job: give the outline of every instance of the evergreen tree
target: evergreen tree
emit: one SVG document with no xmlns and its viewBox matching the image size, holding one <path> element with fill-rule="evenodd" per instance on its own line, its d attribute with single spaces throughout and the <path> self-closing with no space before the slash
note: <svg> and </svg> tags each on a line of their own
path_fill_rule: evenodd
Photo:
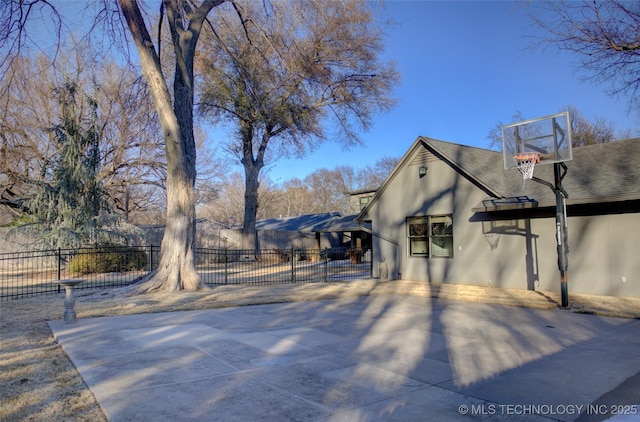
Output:
<svg viewBox="0 0 640 422">
<path fill-rule="evenodd" d="M 59 152 L 42 169 L 42 181 L 37 187 L 29 207 L 31 209 L 39 242 L 49 247 L 77 247 L 102 244 L 124 243 L 126 234 L 132 231 L 130 225 L 124 223 L 123 219 L 109 212 L 105 198 L 105 192 L 99 179 L 100 154 L 99 143 L 100 137 L 97 102 L 91 96 L 86 96 L 85 101 L 78 101 L 78 88 L 75 83 L 67 82 L 61 87 L 53 90 L 60 108 L 60 122 L 48 130 Z"/>
</svg>

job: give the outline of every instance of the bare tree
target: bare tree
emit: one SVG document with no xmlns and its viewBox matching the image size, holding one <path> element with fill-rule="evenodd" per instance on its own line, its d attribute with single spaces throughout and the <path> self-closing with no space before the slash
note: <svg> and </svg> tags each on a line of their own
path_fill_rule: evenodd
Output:
<svg viewBox="0 0 640 422">
<path fill-rule="evenodd" d="M 193 111 L 194 107 L 194 57 L 203 26 L 212 9 L 222 4 L 225 0 L 204 0 L 198 4 L 176 0 L 163 0 L 160 9 L 160 24 L 166 19 L 171 36 L 171 51 L 173 58 L 173 90 L 169 89 L 160 61 L 160 45 L 154 44 L 138 2 L 134 0 L 118 0 L 124 18 L 137 49 L 143 73 L 151 93 L 164 135 L 167 163 L 167 210 L 165 232 L 162 242 L 159 267 L 136 290 L 141 292 L 164 290 L 194 290 L 203 287 L 194 265 L 196 152 Z"/>
<path fill-rule="evenodd" d="M 258 174 L 264 163 L 266 148 L 271 138 L 276 137 L 286 151 L 301 154 L 311 146 L 302 141 L 312 138 L 322 140 L 331 137 L 321 123 L 328 114 L 335 118 L 338 137 L 347 143 L 360 142 L 355 128 L 369 128 L 373 112 L 389 109 L 393 102 L 388 95 L 397 76 L 392 66 L 378 63 L 375 56 L 382 50 L 382 34 L 374 24 L 373 14 L 367 2 L 352 1 L 338 2 L 274 2 L 227 1 L 230 9 L 220 8 L 225 20 L 208 22 L 210 12 L 226 0 L 185 1 L 181 0 L 161 0 L 158 19 L 143 13 L 140 0 L 117 0 L 118 10 L 113 10 L 111 1 L 103 0 L 103 16 L 123 17 L 122 23 L 137 49 L 140 65 L 157 113 L 164 140 L 167 170 L 165 183 L 167 199 L 166 226 L 159 267 L 136 287 L 137 292 L 202 288 L 202 283 L 194 267 L 196 151 L 193 109 L 195 92 L 194 59 L 204 25 L 220 34 L 236 34 L 225 41 L 225 54 L 234 53 L 232 63 L 242 65 L 246 82 L 271 81 L 271 88 L 265 84 L 270 95 L 256 90 L 251 102 L 246 94 L 234 97 L 244 106 L 238 109 L 240 117 L 252 106 L 263 116 L 254 121 L 243 120 L 240 129 L 241 138 L 250 142 L 236 150 L 245 165 L 249 212 L 245 212 L 244 224 L 253 228 L 254 240 L 257 203 Z M 57 18 L 57 12 L 50 2 L 43 0 L 6 0 L 2 5 L 0 21 L 0 46 L 3 52 L 2 64 L 8 63 L 20 53 L 22 42 L 27 39 L 25 29 L 28 18 L 36 8 L 46 9 Z M 159 35 L 167 23 L 170 36 L 169 49 L 161 49 L 161 35 L 155 43 L 149 29 L 155 21 Z M 301 76 L 287 81 L 278 71 L 292 72 Z M 317 28 L 322 30 L 314 37 L 303 37 Z M 290 37 L 274 29 L 288 27 Z M 171 61 L 171 69 L 163 69 L 162 64 Z M 256 98 L 275 100 L 260 104 Z M 329 18 L 332 25 L 319 25 Z M 270 113 L 276 119 L 265 119 Z M 233 94 L 244 92 L 234 88 Z"/>
<path fill-rule="evenodd" d="M 158 269 L 136 288 L 137 292 L 164 290 L 197 289 L 203 286 L 195 270 L 193 251 L 195 243 L 195 200 L 196 152 L 193 121 L 194 79 L 193 62 L 201 31 L 209 13 L 226 0 L 205 0 L 199 1 L 163 0 L 160 4 L 159 33 L 165 20 L 168 25 L 171 40 L 169 44 L 173 68 L 169 73 L 173 79 L 172 90 L 165 78 L 160 59 L 160 44 L 155 44 L 147 26 L 152 24 L 145 19 L 138 0 L 118 0 L 119 10 L 113 10 L 111 2 L 104 0 L 103 16 L 115 15 L 124 19 L 123 23 L 137 48 L 140 64 L 155 106 L 164 138 L 167 167 L 166 187 L 167 193 L 166 229 L 161 248 L 161 256 Z M 8 0 L 2 3 L 0 22 L 0 46 L 3 50 L 3 65 L 20 53 L 20 47 L 26 36 L 26 23 L 35 8 L 49 8 L 49 12 L 58 17 L 56 9 L 47 0 L 35 0 L 27 2 L 20 0 Z"/>
<path fill-rule="evenodd" d="M 284 1 L 260 2 L 239 0 L 235 2 L 249 19 L 245 28 L 235 24 L 227 13 L 219 13 L 214 18 L 210 41 L 199 62 L 205 71 L 206 89 L 201 98 L 200 109 L 205 115 L 235 124 L 237 135 L 227 147 L 243 165 L 245 174 L 244 248 L 256 248 L 255 226 L 259 203 L 258 196 L 260 170 L 279 156 L 301 156 L 321 142 L 330 139 L 339 140 L 348 145 L 361 143 L 357 130 L 370 128 L 374 113 L 388 110 L 395 103 L 389 96 L 398 76 L 393 65 L 379 62 L 377 58 L 383 47 L 383 34 L 374 17 L 372 3 L 357 1 Z"/>
<path fill-rule="evenodd" d="M 137 221 L 151 210 L 164 209 L 164 181 L 166 177 L 166 161 L 163 151 L 157 116 L 151 103 L 146 85 L 140 76 L 134 75 L 129 67 L 121 67 L 112 62 L 93 68 L 93 78 L 100 81 L 99 100 L 101 107 L 103 121 L 101 143 L 101 155 L 102 163 L 100 177 L 103 181 L 113 207 L 121 212 L 127 220 Z"/>
<path fill-rule="evenodd" d="M 43 180 L 46 175 L 42 174 L 42 169 L 46 168 L 58 152 L 55 142 L 48 142 L 46 128 L 53 126 L 57 113 L 55 101 L 51 100 L 53 86 L 48 84 L 32 84 L 32 77 L 35 72 L 45 71 L 50 63 L 42 57 L 32 61 L 22 58 L 16 58 L 10 65 L 15 74 L 9 85 L 10 78 L 4 79 L 0 83 L 0 88 L 4 92 L 0 109 L 0 203 L 15 210 L 15 216 L 20 216 L 29 210 L 26 204 L 29 189 L 26 184 L 28 180 L 37 181 Z"/>
<path fill-rule="evenodd" d="M 198 215 L 230 225 L 242 224 L 242 217 L 244 213 L 244 178 L 240 172 L 232 172 L 216 182 L 216 194 L 200 205 Z M 261 175 L 260 180 L 259 194 L 261 203 L 257 218 L 259 219 L 290 216 L 288 206 L 291 206 L 290 199 L 287 195 L 287 191 L 278 187 L 265 175 Z"/>
<path fill-rule="evenodd" d="M 228 219 L 222 215 L 219 220 L 216 216 L 219 214 L 213 210 L 214 204 L 220 203 L 224 194 L 224 190 L 228 182 L 228 175 L 231 170 L 231 165 L 228 161 L 219 156 L 215 147 L 208 142 L 207 135 L 202 127 L 195 128 L 197 159 L 196 198 L 196 212 L 199 217 L 205 216 L 223 222 Z"/>
<path fill-rule="evenodd" d="M 317 205 L 315 212 L 319 213 L 334 212 L 347 213 L 349 202 L 349 197 L 348 192 L 354 190 L 355 180 L 355 170 L 350 166 L 338 166 L 332 170 L 326 169 L 320 169 L 313 172 L 303 180 L 308 187 L 312 197 Z"/>
<path fill-rule="evenodd" d="M 0 72 L 3 80 L 10 79 L 13 75 L 11 68 L 12 63 L 30 46 L 29 32 L 28 28 L 32 20 L 37 22 L 40 17 L 45 16 L 49 17 L 48 22 L 53 28 L 55 32 L 54 40 L 60 40 L 63 26 L 61 18 L 56 9 L 48 0 L 34 0 L 26 2 L 21 0 L 5 0 L 0 3 Z M 55 43 L 56 52 L 60 44 Z"/>
<path fill-rule="evenodd" d="M 16 215 L 29 214 L 30 210 L 25 205 L 32 193 L 29 187 L 41 182 L 47 182 L 47 174 L 43 173 L 59 150 L 60 145 L 52 140 L 47 129 L 57 121 L 61 106 L 55 99 L 53 94 L 58 80 L 72 83 L 81 94 L 79 99 L 91 96 L 96 103 L 97 109 L 100 161 L 97 177 L 107 195 L 110 208 L 118 210 L 129 220 L 148 215 L 150 210 L 164 209 L 163 186 L 165 162 L 156 118 L 143 80 L 129 68 L 116 65 L 113 61 L 103 62 L 92 57 L 90 44 L 81 43 L 76 48 L 63 50 L 56 59 L 57 67 L 42 53 L 33 58 L 21 57 L 13 61 L 10 67 L 13 76 L 0 82 L 0 88 L 5 94 L 0 105 L 0 147 L 2 151 L 0 163 L 0 202 L 17 210 Z M 33 83 L 43 79 L 45 83 Z"/>
<path fill-rule="evenodd" d="M 611 84 L 611 94 L 625 93 L 629 95 L 632 106 L 640 108 L 640 3 L 635 1 L 613 0 L 604 1 L 584 0 L 580 2 L 554 1 L 542 3 L 533 2 L 530 4 L 534 22 L 549 34 L 545 41 L 561 49 L 575 53 L 579 61 L 579 69 L 586 72 L 587 78 L 597 82 L 606 82 Z"/>
<path fill-rule="evenodd" d="M 285 181 L 279 185 L 274 184 L 265 173 L 260 178 L 259 194 L 260 204 L 257 219 L 276 218 L 284 218 L 310 214 L 336 212 L 346 215 L 352 212 L 349 205 L 350 192 L 361 189 L 376 189 L 380 186 L 395 167 L 400 159 L 384 156 L 375 163 L 357 171 L 352 167 L 344 165 L 330 169 L 322 168 L 313 172 L 303 179 L 293 178 Z M 199 215 L 223 222 L 242 223 L 243 207 L 242 195 L 244 182 L 241 174 L 236 171 L 221 184 L 218 195 L 200 208 Z"/>
<path fill-rule="evenodd" d="M 526 120 L 523 116 L 519 110 L 512 115 L 511 122 L 506 123 L 499 120 L 489 131 L 486 138 L 489 142 L 489 149 L 498 150 L 502 150 L 502 126 L 515 122 L 518 122 Z"/>
<path fill-rule="evenodd" d="M 283 189 L 282 193 L 284 209 L 277 214 L 271 216 L 274 217 L 279 216 L 288 217 L 296 216 L 315 213 L 317 209 L 315 206 L 319 203 L 318 199 L 314 197 L 309 187 L 299 178 L 293 178 L 283 183 Z"/>
<path fill-rule="evenodd" d="M 616 140 L 615 128 L 612 123 L 601 117 L 596 117 L 593 122 L 588 121 L 573 105 L 566 108 L 569 113 L 572 139 L 572 146 L 576 147 L 609 142 Z"/>
<path fill-rule="evenodd" d="M 256 218 L 261 219 L 288 216 L 284 213 L 286 208 L 283 198 L 283 191 L 269 178 L 267 174 L 261 174 L 259 178 L 259 190 L 258 194 L 260 199 L 260 206 Z M 244 215 L 244 202 L 242 202 L 243 207 L 240 215 Z"/>
<path fill-rule="evenodd" d="M 400 160 L 400 158 L 395 157 L 383 156 L 372 165 L 368 165 L 363 169 L 357 172 L 357 180 L 358 182 L 353 189 L 377 189 L 383 183 Z"/>
</svg>

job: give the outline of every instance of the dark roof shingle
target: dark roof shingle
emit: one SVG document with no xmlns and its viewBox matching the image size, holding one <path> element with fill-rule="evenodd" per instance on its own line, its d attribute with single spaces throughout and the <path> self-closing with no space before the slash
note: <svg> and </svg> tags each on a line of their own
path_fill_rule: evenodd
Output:
<svg viewBox="0 0 640 422">
<path fill-rule="evenodd" d="M 640 139 L 632 139 L 573 148 L 573 160 L 566 162 L 567 172 L 562 184 L 569 196 L 567 203 L 591 203 L 608 202 L 640 199 Z M 534 181 L 528 181 L 524 184 L 521 175 L 515 170 L 505 172 L 505 184 L 506 188 L 502 195 L 509 197 L 524 194 L 535 199 L 540 203 L 555 203 L 555 197 L 553 191 L 548 187 Z M 554 166 L 548 165 L 537 165 L 533 176 L 554 183 Z"/>
<path fill-rule="evenodd" d="M 565 163 L 568 169 L 562 184 L 569 196 L 567 203 L 591 203 L 633 200 L 640 199 L 640 138 L 573 148 L 573 160 Z M 483 185 L 488 186 L 495 194 L 493 199 L 527 197 L 527 202 L 534 199 L 540 206 L 555 203 L 555 194 L 549 186 L 531 180 L 523 181 L 521 174 L 515 169 L 504 171 L 503 166 L 503 158 L 501 152 L 477 148 L 424 138 L 424 142 L 439 152 L 444 157 Z M 554 183 L 554 165 L 537 165 L 533 175 L 542 180 Z"/>
<path fill-rule="evenodd" d="M 325 213 L 305 215 L 295 217 L 277 218 L 265 219 L 256 221 L 256 229 L 259 230 L 295 231 L 306 231 L 311 232 L 315 226 L 341 216 L 340 212 L 333 212 L 331 213 Z"/>
</svg>

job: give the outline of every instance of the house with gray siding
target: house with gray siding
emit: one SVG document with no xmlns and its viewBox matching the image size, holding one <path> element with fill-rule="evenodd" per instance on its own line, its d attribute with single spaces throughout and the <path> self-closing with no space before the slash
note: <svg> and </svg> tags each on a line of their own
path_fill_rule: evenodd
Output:
<svg viewBox="0 0 640 422">
<path fill-rule="evenodd" d="M 555 213 L 555 194 L 549 186 L 530 180 L 524 182 L 518 170 L 504 170 L 502 153 L 419 136 L 357 217 L 358 221 L 371 223 L 374 276 L 428 282 L 449 283 L 554 292 L 560 290 L 560 275 L 557 264 Z M 568 194 L 567 201 L 569 253 L 568 282 L 569 293 L 640 297 L 640 138 L 576 148 L 573 149 L 573 160 L 566 163 L 568 170 L 562 184 Z M 553 166 L 537 165 L 534 177 L 554 183 Z"/>
</svg>

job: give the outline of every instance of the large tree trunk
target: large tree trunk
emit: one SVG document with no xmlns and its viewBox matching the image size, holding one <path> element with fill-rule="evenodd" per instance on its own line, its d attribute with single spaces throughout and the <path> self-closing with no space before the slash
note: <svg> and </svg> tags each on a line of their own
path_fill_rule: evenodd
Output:
<svg viewBox="0 0 640 422">
<path fill-rule="evenodd" d="M 253 127 L 250 123 L 246 123 L 241 124 L 240 131 L 243 142 L 243 153 L 241 161 L 244 167 L 245 173 L 245 201 L 242 244 L 244 249 L 251 249 L 258 253 L 259 246 L 256 228 L 256 224 L 258 205 L 259 172 L 264 166 L 264 154 L 270 138 L 267 131 L 264 133 L 254 159 L 254 132 Z"/>
<path fill-rule="evenodd" d="M 159 265 L 156 271 L 152 273 L 147 281 L 138 286 L 136 290 L 141 291 L 195 290 L 202 287 L 200 278 L 195 269 L 194 261 L 195 229 L 194 184 L 185 168 L 169 167 L 167 179 L 167 212 L 165 230 L 161 246 L 161 255 Z M 168 176 L 174 171 L 173 176 Z"/>
<path fill-rule="evenodd" d="M 172 43 L 176 57 L 174 88 L 175 101 L 172 105 L 170 92 L 163 76 L 160 61 L 146 27 L 136 0 L 119 0 L 122 11 L 138 50 L 143 74 L 149 86 L 164 134 L 167 159 L 167 210 L 165 231 L 161 246 L 161 255 L 158 269 L 145 278 L 133 291 L 140 292 L 186 290 L 195 290 L 201 288 L 202 284 L 194 266 L 195 227 L 195 199 L 196 155 L 193 131 L 193 97 L 194 93 L 193 62 L 195 48 L 202 24 L 209 11 L 225 0 L 205 0 L 200 8 L 190 15 L 189 29 L 185 30 L 182 26 L 184 22 L 179 3 L 163 0 L 172 35 Z"/>
<path fill-rule="evenodd" d="M 192 138 L 182 133 L 178 140 L 165 136 L 167 155 L 167 210 L 164 235 L 161 245 L 161 253 L 159 265 L 156 271 L 149 276 L 148 280 L 139 285 L 136 290 L 143 292 L 156 291 L 196 290 L 202 287 L 202 283 L 195 269 L 194 257 L 195 239 L 195 145 Z M 176 92 L 175 109 L 181 123 L 185 121 L 184 110 Z"/>
<path fill-rule="evenodd" d="M 259 172 L 254 163 L 244 163 L 245 175 L 245 189 L 244 202 L 245 200 L 242 245 L 243 249 L 249 249 L 257 251 L 259 249 L 256 226 L 258 203 L 258 189 L 259 185 L 258 178 Z"/>
</svg>

